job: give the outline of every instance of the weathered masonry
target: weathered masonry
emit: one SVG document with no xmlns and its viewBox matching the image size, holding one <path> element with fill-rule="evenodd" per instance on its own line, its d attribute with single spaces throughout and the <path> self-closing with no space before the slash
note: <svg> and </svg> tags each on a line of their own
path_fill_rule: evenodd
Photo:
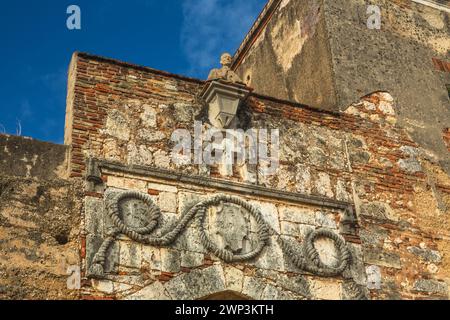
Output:
<svg viewBox="0 0 450 320">
<path fill-rule="evenodd" d="M 447 87 L 450 83 L 450 10 L 449 1 L 439 1 L 439 4 L 432 1 L 392 0 L 371 1 L 367 0 L 270 0 L 261 15 L 235 55 L 234 68 L 246 83 L 262 94 L 329 110 L 343 110 L 365 95 L 382 90 L 388 92 L 396 98 L 396 109 L 399 122 L 421 147 L 429 150 L 438 157 L 446 172 L 450 174 L 450 165 L 447 149 L 442 138 L 442 132 L 450 126 L 450 111 Z M 370 16 L 367 11 L 369 5 L 377 5 L 380 9 L 381 29 L 368 29 L 367 22 Z"/>
<path fill-rule="evenodd" d="M 219 165 L 178 165 L 173 162 L 171 136 L 175 129 L 185 129 L 194 136 L 194 121 L 202 121 L 204 131 L 211 127 L 202 95 L 213 80 L 202 81 L 84 53 L 74 53 L 69 70 L 65 139 L 65 146 L 59 146 L 11 136 L 0 136 L 0 298 L 131 299 L 214 299 L 218 298 L 269 299 L 449 299 L 450 276 L 450 178 L 443 165 L 448 159 L 450 130 L 440 128 L 437 136 L 444 144 L 447 153 L 436 154 L 424 147 L 402 123 L 397 95 L 383 88 L 353 93 L 358 98 L 335 110 L 276 95 L 270 97 L 256 84 L 236 115 L 240 128 L 280 129 L 280 166 L 274 176 L 261 175 L 261 164 L 244 163 L 225 170 Z M 81 289 L 67 289 L 67 268 L 80 267 Z M 224 68 L 212 71 L 212 77 L 235 77 L 234 71 L 227 69 L 229 57 L 224 55 Z M 277 13 L 293 7 L 294 0 L 280 2 Z M 429 71 L 445 68 L 443 58 Z M 310 90 L 321 91 L 326 84 L 319 82 Z M 352 76 L 366 78 L 364 74 L 355 71 Z M 271 0 L 263 13 L 270 13 Z"/>
</svg>

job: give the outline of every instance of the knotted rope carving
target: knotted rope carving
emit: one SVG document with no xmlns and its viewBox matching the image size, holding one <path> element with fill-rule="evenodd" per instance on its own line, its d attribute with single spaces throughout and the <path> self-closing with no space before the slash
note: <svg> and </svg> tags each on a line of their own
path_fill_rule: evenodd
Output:
<svg viewBox="0 0 450 320">
<path fill-rule="evenodd" d="M 305 271 L 322 276 L 330 277 L 342 274 L 351 261 L 351 255 L 343 238 L 330 230 L 320 229 L 309 233 L 306 238 L 301 249 L 302 255 L 301 255 L 286 241 L 280 238 L 278 239 L 283 250 L 286 254 L 297 267 Z M 314 245 L 315 241 L 320 238 L 328 238 L 334 241 L 337 253 L 337 259 L 338 261 L 337 266 L 330 266 L 323 263 L 320 258 L 317 250 Z"/>
<path fill-rule="evenodd" d="M 256 208 L 252 206 L 247 202 L 239 198 L 226 195 L 219 195 L 203 202 L 202 201 L 202 206 L 198 215 L 201 224 L 200 235 L 203 246 L 209 251 L 222 260 L 226 262 L 237 262 L 249 260 L 254 258 L 260 253 L 267 243 L 269 239 L 269 229 L 264 220 L 260 211 Z M 221 249 L 213 242 L 209 238 L 204 228 L 206 212 L 207 208 L 217 205 L 223 202 L 226 203 L 233 203 L 246 209 L 256 221 L 258 228 L 258 242 L 255 247 L 251 252 L 244 254 L 236 254 L 226 249 Z"/>
<path fill-rule="evenodd" d="M 235 197 L 224 195 L 219 195 L 207 200 L 198 203 L 188 210 L 176 224 L 175 228 L 160 237 L 151 236 L 158 224 L 158 219 L 161 214 L 159 209 L 153 202 L 149 195 L 133 191 L 129 191 L 120 194 L 113 199 L 112 204 L 108 209 L 108 213 L 116 229 L 103 243 L 94 258 L 93 263 L 89 271 L 90 277 L 103 277 L 107 251 L 119 234 L 123 234 L 127 236 L 131 239 L 139 243 L 155 246 L 168 246 L 174 242 L 182 231 L 186 228 L 191 221 L 195 218 L 201 223 L 200 233 L 201 241 L 204 247 L 219 258 L 227 262 L 235 262 L 248 260 L 257 256 L 267 243 L 269 236 L 268 228 L 263 219 L 260 211 L 241 199 Z M 236 255 L 232 252 L 226 249 L 219 248 L 215 243 L 211 241 L 204 226 L 207 209 L 212 206 L 219 205 L 224 202 L 233 203 L 246 209 L 254 218 L 258 225 L 258 235 L 259 239 L 255 249 L 248 253 Z M 127 225 L 122 221 L 120 203 L 127 199 L 137 199 L 142 201 L 149 206 L 149 222 L 144 228 L 133 228 Z"/>
<path fill-rule="evenodd" d="M 271 232 L 278 236 L 281 247 L 287 256 L 298 268 L 317 275 L 326 276 L 335 276 L 341 274 L 349 264 L 351 260 L 351 255 L 343 238 L 331 231 L 322 229 L 311 232 L 306 238 L 300 250 L 296 250 L 271 228 L 267 224 L 259 210 L 245 201 L 237 197 L 226 195 L 218 195 L 196 204 L 186 211 L 176 223 L 174 228 L 161 236 L 151 236 L 158 225 L 158 220 L 161 215 L 160 209 L 154 203 L 149 195 L 133 191 L 128 191 L 116 195 L 108 209 L 108 213 L 114 225 L 115 229 L 104 241 L 95 256 L 89 271 L 89 277 L 104 278 L 104 267 L 108 250 L 119 234 L 124 234 L 136 242 L 153 246 L 170 246 L 194 219 L 200 224 L 200 236 L 202 244 L 207 250 L 225 262 L 240 262 L 250 260 L 257 257 L 268 243 Z M 208 236 L 205 226 L 205 219 L 208 208 L 222 204 L 223 203 L 232 203 L 246 209 L 255 220 L 258 227 L 257 233 L 258 240 L 252 251 L 244 254 L 236 254 L 224 248 L 219 248 Z M 143 201 L 149 208 L 147 213 L 148 224 L 140 228 L 134 228 L 126 225 L 121 218 L 122 214 L 120 206 L 121 202 L 128 199 L 135 199 Z M 338 266 L 328 266 L 322 262 L 313 243 L 319 238 L 328 238 L 334 241 L 337 250 Z"/>
</svg>

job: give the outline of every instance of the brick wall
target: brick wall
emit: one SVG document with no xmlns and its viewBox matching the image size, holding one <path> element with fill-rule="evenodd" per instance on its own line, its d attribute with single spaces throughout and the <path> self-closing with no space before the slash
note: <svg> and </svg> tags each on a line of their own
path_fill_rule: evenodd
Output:
<svg viewBox="0 0 450 320">
<path fill-rule="evenodd" d="M 98 150 L 102 143 L 100 129 L 104 127 L 107 119 L 108 111 L 119 105 L 124 99 L 142 101 L 149 99 L 157 103 L 168 104 L 175 102 L 182 102 L 191 103 L 196 97 L 191 93 L 196 91 L 202 81 L 175 76 L 148 68 L 140 67 L 133 67 L 128 64 L 117 62 L 113 63 L 109 60 L 104 60 L 100 58 L 92 59 L 84 54 L 75 54 L 71 64 L 71 72 L 69 76 L 69 90 L 73 87 L 73 93 L 69 91 L 68 96 L 68 119 L 65 142 L 71 142 L 71 177 L 82 177 L 85 170 L 85 155 L 88 150 Z"/>
</svg>

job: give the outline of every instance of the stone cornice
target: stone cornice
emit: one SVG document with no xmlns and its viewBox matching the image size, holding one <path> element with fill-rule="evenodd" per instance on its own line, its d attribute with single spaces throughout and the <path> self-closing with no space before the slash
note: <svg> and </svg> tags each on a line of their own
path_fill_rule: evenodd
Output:
<svg viewBox="0 0 450 320">
<path fill-rule="evenodd" d="M 352 234 L 356 225 L 356 217 L 353 203 L 341 201 L 321 196 L 311 195 L 284 191 L 246 183 L 238 183 L 231 181 L 196 175 L 186 175 L 182 173 L 169 170 L 145 166 L 135 165 L 124 165 L 119 163 L 102 160 L 92 159 L 88 159 L 88 166 L 87 181 L 95 184 L 99 183 L 102 172 L 105 169 L 111 171 L 152 178 L 165 181 L 169 181 L 216 189 L 248 196 L 255 196 L 301 204 L 311 205 L 326 208 L 344 211 L 346 215 L 341 224 L 344 228 L 343 233 Z"/>
</svg>

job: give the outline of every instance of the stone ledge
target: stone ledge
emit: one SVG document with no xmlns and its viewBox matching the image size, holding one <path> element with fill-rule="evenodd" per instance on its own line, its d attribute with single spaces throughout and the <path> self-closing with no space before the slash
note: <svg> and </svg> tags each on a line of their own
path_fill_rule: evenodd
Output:
<svg viewBox="0 0 450 320">
<path fill-rule="evenodd" d="M 355 219 L 354 208 L 352 203 L 319 196 L 296 193 L 283 191 L 250 184 L 240 183 L 213 178 L 194 175 L 188 175 L 164 169 L 135 165 L 128 166 L 118 163 L 103 160 L 89 159 L 90 167 L 93 170 L 87 175 L 89 180 L 93 180 L 94 176 L 102 175 L 102 169 L 105 169 L 117 172 L 155 178 L 164 180 L 184 183 L 239 193 L 241 195 L 259 196 L 259 197 L 286 201 L 296 203 L 305 204 L 339 210 L 343 210 L 350 219 Z"/>
</svg>

